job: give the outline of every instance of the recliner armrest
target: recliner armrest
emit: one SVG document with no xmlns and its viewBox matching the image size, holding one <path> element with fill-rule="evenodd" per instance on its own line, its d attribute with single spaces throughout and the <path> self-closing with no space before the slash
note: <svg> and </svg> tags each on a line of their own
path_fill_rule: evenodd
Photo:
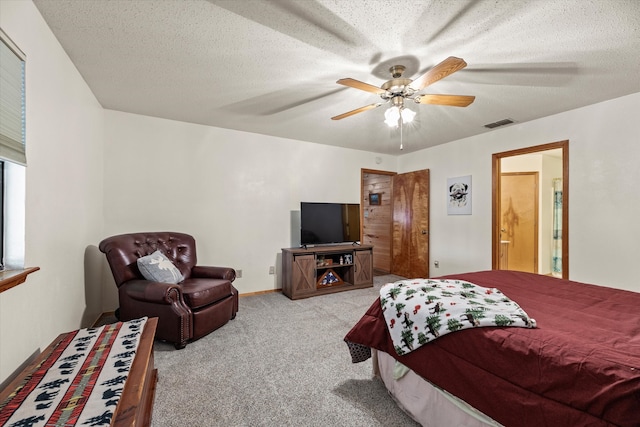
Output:
<svg viewBox="0 0 640 427">
<path fill-rule="evenodd" d="M 141 301 L 159 304 L 171 304 L 178 300 L 182 299 L 180 285 L 144 280 L 131 280 L 122 284 L 120 288 L 120 292 L 125 292 L 130 298 Z"/>
<path fill-rule="evenodd" d="M 236 277 L 236 273 L 234 269 L 227 267 L 205 266 L 194 266 L 191 271 L 191 277 L 198 278 L 208 278 L 229 280 L 230 282 L 234 281 Z"/>
</svg>

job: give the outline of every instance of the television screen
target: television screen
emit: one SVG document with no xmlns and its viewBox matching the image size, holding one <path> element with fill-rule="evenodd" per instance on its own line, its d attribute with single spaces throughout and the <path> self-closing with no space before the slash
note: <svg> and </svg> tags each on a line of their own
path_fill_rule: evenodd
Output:
<svg viewBox="0 0 640 427">
<path fill-rule="evenodd" d="M 301 245 L 310 245 L 334 244 L 360 241 L 360 204 L 333 203 L 301 202 L 300 216 L 301 234 Z"/>
</svg>

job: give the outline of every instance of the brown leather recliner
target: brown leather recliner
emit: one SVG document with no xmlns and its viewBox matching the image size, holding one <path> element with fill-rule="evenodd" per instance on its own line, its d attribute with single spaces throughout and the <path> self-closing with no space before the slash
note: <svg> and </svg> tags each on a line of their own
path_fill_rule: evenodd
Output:
<svg viewBox="0 0 640 427">
<path fill-rule="evenodd" d="M 158 318 L 156 338 L 174 343 L 176 348 L 184 348 L 188 342 L 202 337 L 222 326 L 235 317 L 238 310 L 238 292 L 232 284 L 237 274 L 233 268 L 197 266 L 195 239 L 187 234 L 172 232 L 144 232 L 118 235 L 104 239 L 99 245 L 100 252 L 105 253 L 119 292 L 119 320 L 125 321 L 145 316 Z M 137 265 L 137 259 L 150 254 L 159 249 L 180 271 L 185 278 L 178 285 L 145 280 Z"/>
</svg>

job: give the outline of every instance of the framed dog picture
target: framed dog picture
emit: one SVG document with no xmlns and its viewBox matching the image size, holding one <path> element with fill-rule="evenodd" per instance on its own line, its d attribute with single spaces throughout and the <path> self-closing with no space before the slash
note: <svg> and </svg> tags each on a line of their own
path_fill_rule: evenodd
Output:
<svg viewBox="0 0 640 427">
<path fill-rule="evenodd" d="M 472 215 L 472 196 L 471 175 L 466 176 L 447 179 L 447 195 L 448 199 L 447 204 L 447 211 L 448 215 Z"/>
</svg>

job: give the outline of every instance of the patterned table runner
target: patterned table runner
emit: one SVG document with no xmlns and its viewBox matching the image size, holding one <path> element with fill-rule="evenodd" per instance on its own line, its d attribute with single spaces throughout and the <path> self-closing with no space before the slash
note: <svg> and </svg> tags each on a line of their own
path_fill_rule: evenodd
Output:
<svg viewBox="0 0 640 427">
<path fill-rule="evenodd" d="M 7 400 L 0 403 L 0 426 L 15 427 L 46 426 L 94 426 L 109 425 L 121 395 L 143 331 L 147 317 L 126 322 L 120 322 L 96 328 L 81 329 L 66 334 L 54 350 Z"/>
</svg>

